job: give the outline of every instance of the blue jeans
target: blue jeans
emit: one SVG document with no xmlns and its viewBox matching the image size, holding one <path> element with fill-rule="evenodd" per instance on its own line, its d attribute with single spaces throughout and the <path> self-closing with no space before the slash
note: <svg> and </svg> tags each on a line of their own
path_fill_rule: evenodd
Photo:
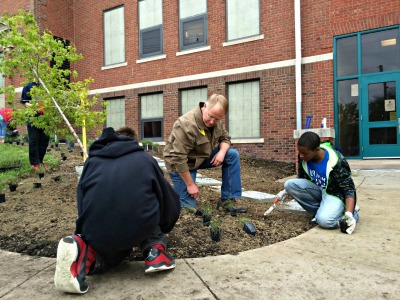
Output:
<svg viewBox="0 0 400 300">
<path fill-rule="evenodd" d="M 288 194 L 296 200 L 305 210 L 316 218 L 318 225 L 324 228 L 338 228 L 338 223 L 342 217 L 344 212 L 345 206 L 342 200 L 337 197 L 328 194 L 320 187 L 314 183 L 306 179 L 291 179 L 285 182 L 284 187 Z M 357 223 L 359 219 L 358 213 L 355 209 L 353 215 Z"/>
<path fill-rule="evenodd" d="M 236 198 L 241 198 L 242 194 L 242 190 L 240 172 L 240 157 L 238 151 L 232 148 L 229 148 L 225 156 L 222 165 L 222 177 L 221 196 L 221 200 Z M 189 206 L 196 208 L 196 200 L 189 195 L 186 184 L 177 171 L 169 173 L 176 191 L 180 196 L 181 208 Z M 210 157 L 203 162 L 198 169 L 204 169 L 213 168 L 214 166 L 210 163 L 212 159 L 219 150 L 216 146 L 210 156 Z M 196 182 L 197 169 L 189 171 L 194 182 Z"/>
<path fill-rule="evenodd" d="M 0 138 L 4 139 L 6 135 L 6 131 L 7 125 L 3 118 L 1 118 L 0 123 Z"/>
</svg>

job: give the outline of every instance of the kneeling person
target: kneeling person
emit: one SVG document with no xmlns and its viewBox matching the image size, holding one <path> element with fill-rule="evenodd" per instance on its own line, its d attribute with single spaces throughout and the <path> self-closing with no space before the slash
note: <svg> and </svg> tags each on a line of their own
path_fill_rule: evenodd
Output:
<svg viewBox="0 0 400 300">
<path fill-rule="evenodd" d="M 133 247 L 138 246 L 142 249 L 145 260 L 145 272 L 154 272 L 175 268 L 174 259 L 166 253 L 166 242 L 163 234 L 172 230 L 179 216 L 180 211 L 179 196 L 164 177 L 163 173 L 155 159 L 145 152 L 135 139 L 134 131 L 129 128 L 122 128 L 116 132 L 111 128 L 106 128 L 98 140 L 92 144 L 79 181 L 77 193 L 78 214 L 75 233 L 60 240 L 57 252 L 57 262 L 54 281 L 57 289 L 62 291 L 74 293 L 86 293 L 89 287 L 85 276 L 102 273 L 119 263 L 131 253 Z"/>
</svg>

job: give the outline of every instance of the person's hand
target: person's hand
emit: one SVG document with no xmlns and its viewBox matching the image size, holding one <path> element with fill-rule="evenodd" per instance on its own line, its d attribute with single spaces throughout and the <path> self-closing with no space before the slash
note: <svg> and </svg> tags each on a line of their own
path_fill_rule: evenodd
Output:
<svg viewBox="0 0 400 300">
<path fill-rule="evenodd" d="M 344 216 L 343 218 L 346 222 L 348 229 L 347 227 L 346 231 L 348 234 L 352 234 L 354 232 L 356 225 L 356 221 L 351 212 L 346 211 Z"/>
<path fill-rule="evenodd" d="M 187 185 L 187 190 L 190 196 L 195 199 L 197 198 L 199 194 L 199 190 L 196 184 L 194 183 L 192 184 L 188 186 Z"/>
<path fill-rule="evenodd" d="M 226 153 L 221 153 L 221 151 L 220 151 L 217 153 L 216 154 L 211 161 L 211 164 L 214 166 L 218 166 L 222 164 L 224 160 L 225 154 Z"/>
<path fill-rule="evenodd" d="M 287 195 L 287 193 L 285 189 L 281 191 L 276 195 L 276 198 L 280 201 L 282 201 Z"/>
</svg>

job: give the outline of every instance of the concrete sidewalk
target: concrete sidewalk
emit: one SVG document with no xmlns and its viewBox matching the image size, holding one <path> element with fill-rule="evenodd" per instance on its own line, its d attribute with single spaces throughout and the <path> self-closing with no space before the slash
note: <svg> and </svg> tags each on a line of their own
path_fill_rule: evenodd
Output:
<svg viewBox="0 0 400 300">
<path fill-rule="evenodd" d="M 269 246 L 233 255 L 188 259 L 177 259 L 175 270 L 144 275 L 143 262 L 125 262 L 106 274 L 88 277 L 90 288 L 88 293 L 84 295 L 66 294 L 56 291 L 53 284 L 53 277 L 55 269 L 55 259 L 33 257 L 0 251 L 0 299 L 70 299 L 80 297 L 87 299 L 328 299 L 400 299 L 400 168 L 395 169 L 363 170 L 370 168 L 351 166 L 354 170 L 354 180 L 357 187 L 358 203 L 361 208 L 360 220 L 353 235 L 346 235 L 337 230 L 324 230 L 316 227 L 298 237 Z"/>
</svg>

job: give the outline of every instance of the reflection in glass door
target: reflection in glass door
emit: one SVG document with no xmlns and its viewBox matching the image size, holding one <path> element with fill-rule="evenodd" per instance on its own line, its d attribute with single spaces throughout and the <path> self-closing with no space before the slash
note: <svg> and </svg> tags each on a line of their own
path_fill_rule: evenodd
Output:
<svg viewBox="0 0 400 300">
<path fill-rule="evenodd" d="M 363 135 L 364 139 L 363 148 L 363 157 L 396 157 L 400 156 L 399 126 L 400 118 L 398 107 L 399 100 L 397 94 L 398 94 L 399 80 L 394 79 L 400 75 L 394 76 L 387 76 L 374 76 L 363 80 L 363 103 L 367 104 L 363 110 Z"/>
</svg>

